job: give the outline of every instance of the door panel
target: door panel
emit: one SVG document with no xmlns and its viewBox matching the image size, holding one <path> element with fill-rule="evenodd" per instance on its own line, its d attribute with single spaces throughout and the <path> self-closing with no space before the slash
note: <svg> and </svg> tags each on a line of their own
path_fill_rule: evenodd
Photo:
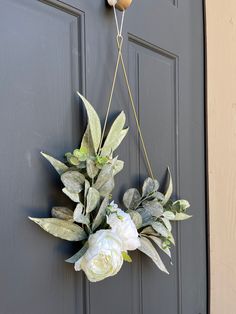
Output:
<svg viewBox="0 0 236 314">
<path fill-rule="evenodd" d="M 181 223 L 174 230 L 177 244 L 173 251 L 173 266 L 162 256 L 170 272 L 169 276 L 160 272 L 149 259 L 137 252 L 132 253 L 134 263 L 125 265 L 117 276 L 95 284 L 88 283 L 83 274 L 74 272 L 73 267 L 63 261 L 76 251 L 77 246 L 52 238 L 26 220 L 27 215 L 47 217 L 52 205 L 65 205 L 69 202 L 61 193 L 62 186 L 58 177 L 38 153 L 43 150 L 59 158 L 67 151 L 71 151 L 77 144 L 85 125 L 83 108 L 75 96 L 75 90 L 83 91 L 104 119 L 117 53 L 115 38 L 115 27 L 112 10 L 104 5 L 105 0 L 69 0 L 61 2 L 56 0 L 35 1 L 29 0 L 0 0 L 0 97 L 1 101 L 0 118 L 0 239 L 3 249 L 0 274 L 1 314 L 62 314 L 66 313 L 91 314 L 178 314 L 207 314 L 205 199 L 204 122 L 204 89 L 202 0 L 136 0 L 126 13 L 124 28 L 124 56 L 144 136 L 155 174 L 162 184 L 166 174 L 166 166 L 171 166 L 177 197 L 189 199 L 194 217 L 191 221 Z M 125 162 L 125 170 L 118 176 L 114 199 L 119 200 L 126 189 L 140 184 L 147 174 L 134 120 L 130 107 L 126 88 L 120 70 L 112 105 L 111 117 L 115 117 L 119 111 L 124 110 L 128 117 L 129 134 L 118 153 Z"/>
</svg>

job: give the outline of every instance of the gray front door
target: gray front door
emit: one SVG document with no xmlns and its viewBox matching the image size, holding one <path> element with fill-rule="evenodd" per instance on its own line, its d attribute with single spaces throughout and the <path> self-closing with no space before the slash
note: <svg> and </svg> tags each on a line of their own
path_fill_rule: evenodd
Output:
<svg viewBox="0 0 236 314">
<path fill-rule="evenodd" d="M 171 167 L 175 186 L 175 195 L 190 200 L 193 220 L 181 223 L 175 230 L 177 244 L 173 251 L 173 266 L 163 257 L 170 272 L 169 276 L 160 272 L 148 258 L 138 253 L 133 254 L 133 264 L 126 264 L 117 276 L 96 284 L 89 284 L 82 274 L 74 272 L 73 267 L 63 261 L 77 249 L 74 245 L 56 239 L 43 232 L 28 220 L 26 216 L 49 217 L 51 205 L 67 205 L 68 199 L 62 195 L 60 179 L 39 154 L 42 149 L 59 158 L 66 152 L 76 147 L 85 124 L 82 107 L 75 95 L 76 90 L 82 91 L 97 109 L 101 117 L 104 117 L 116 58 L 115 27 L 112 10 L 105 6 L 105 0 L 43 0 L 0 0 L 0 245 L 1 249 L 0 280 L 0 314 L 207 314 L 205 195 L 204 109 L 203 28 L 203 6 L 201 0 L 134 0 L 132 7 L 126 12 L 124 30 L 124 54 L 145 140 L 156 176 L 163 181 L 167 164 Z M 140 150 L 134 122 L 121 72 L 120 71 L 111 112 L 125 111 L 128 115 L 129 135 L 121 147 L 119 154 L 126 163 L 125 170 L 119 175 L 114 198 L 119 198 L 125 189 L 135 185 L 147 175 L 143 156 Z"/>
</svg>

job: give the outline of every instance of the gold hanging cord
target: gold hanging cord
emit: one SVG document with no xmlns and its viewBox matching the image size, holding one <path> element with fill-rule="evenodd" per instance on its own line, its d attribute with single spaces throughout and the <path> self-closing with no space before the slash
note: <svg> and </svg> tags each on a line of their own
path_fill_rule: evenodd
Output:
<svg viewBox="0 0 236 314">
<path fill-rule="evenodd" d="M 119 26 L 117 14 L 116 10 L 115 5 L 113 5 L 113 9 L 114 15 L 117 31 L 116 41 L 117 43 L 118 53 L 116 65 L 114 73 L 110 95 L 103 129 L 102 134 L 99 150 L 100 152 L 101 148 L 102 142 L 104 138 L 105 131 L 107 124 L 109 114 L 113 97 L 115 85 L 116 82 L 119 65 L 121 63 L 123 71 L 125 82 L 127 87 L 131 105 L 133 112 L 136 124 L 141 142 L 146 162 L 148 169 L 149 174 L 154 180 L 154 176 L 151 165 L 148 155 L 146 147 L 142 133 L 139 121 L 138 116 L 132 94 L 130 85 L 126 69 L 122 53 L 123 38 L 122 34 L 123 26 L 124 22 L 125 10 L 122 11 L 122 14 L 120 26 Z"/>
</svg>

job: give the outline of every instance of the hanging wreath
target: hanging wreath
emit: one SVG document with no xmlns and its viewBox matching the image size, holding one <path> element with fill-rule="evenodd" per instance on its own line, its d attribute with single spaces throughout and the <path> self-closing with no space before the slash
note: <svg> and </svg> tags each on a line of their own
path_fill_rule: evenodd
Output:
<svg viewBox="0 0 236 314">
<path fill-rule="evenodd" d="M 29 218 L 49 233 L 64 240 L 80 242 L 82 248 L 74 255 L 65 261 L 69 263 L 73 263 L 76 271 L 83 270 L 91 282 L 99 281 L 118 273 L 122 266 L 124 261 L 132 262 L 128 252 L 137 249 L 149 256 L 161 271 L 168 272 L 159 255 L 154 244 L 171 258 L 170 246 L 175 243 L 173 239 L 171 222 L 191 218 L 185 213 L 190 204 L 185 200 L 172 201 L 170 197 L 172 193 L 172 181 L 169 169 L 169 182 L 167 190 L 164 194 L 159 191 L 159 185 L 158 181 L 149 177 L 143 183 L 142 191 L 132 188 L 125 192 L 123 199 L 124 209 L 119 208 L 112 199 L 112 192 L 115 186 L 114 178 L 123 168 L 124 162 L 114 157 L 114 153 L 128 132 L 128 128 L 124 128 L 125 122 L 125 115 L 122 111 L 113 123 L 107 136 L 101 146 L 101 125 L 99 117 L 93 107 L 84 97 L 80 95 L 85 106 L 88 118 L 88 124 L 79 148 L 70 153 L 65 154 L 66 162 L 64 163 L 44 153 L 41 154 L 48 160 L 58 173 L 64 186 L 62 190 L 75 204 L 74 210 L 64 207 L 53 207 L 51 212 L 52 218 Z"/>
<path fill-rule="evenodd" d="M 62 190 L 75 204 L 73 209 L 62 207 L 53 207 L 51 211 L 52 218 L 29 218 L 43 229 L 54 236 L 69 241 L 80 242 L 80 250 L 73 256 L 65 261 L 73 264 L 76 271 L 83 270 L 89 281 L 96 282 L 117 274 L 125 261 L 132 262 L 128 252 L 137 249 L 150 257 L 160 270 L 168 274 L 168 272 L 159 255 L 158 248 L 171 258 L 170 246 L 175 244 L 174 238 L 172 234 L 172 221 L 184 220 L 192 217 L 185 213 L 190 206 L 187 200 L 172 201 L 171 197 L 173 188 L 171 174 L 168 167 L 168 188 L 163 194 L 159 190 L 159 183 L 154 177 L 139 123 L 122 54 L 123 37 L 122 32 L 126 4 L 132 1 L 120 1 L 118 8 L 122 10 L 121 24 L 119 25 L 115 7 L 118 1 L 110 0 L 109 2 L 113 7 L 117 31 L 117 42 L 118 54 L 104 126 L 102 131 L 100 120 L 94 108 L 82 95 L 78 93 L 84 104 L 87 113 L 88 123 L 79 148 L 70 153 L 66 153 L 64 163 L 44 153 L 41 154 L 48 160 L 58 173 L 64 186 Z M 144 181 L 141 192 L 134 187 L 126 191 L 123 197 L 123 206 L 122 210 L 112 199 L 112 192 L 115 186 L 115 176 L 124 168 L 124 162 L 114 157 L 114 153 L 125 137 L 128 131 L 125 127 L 126 118 L 124 112 L 120 113 L 113 123 L 105 139 L 107 123 L 117 76 L 118 67 L 121 63 L 135 120 L 142 146 L 145 159 L 150 176 Z"/>
</svg>

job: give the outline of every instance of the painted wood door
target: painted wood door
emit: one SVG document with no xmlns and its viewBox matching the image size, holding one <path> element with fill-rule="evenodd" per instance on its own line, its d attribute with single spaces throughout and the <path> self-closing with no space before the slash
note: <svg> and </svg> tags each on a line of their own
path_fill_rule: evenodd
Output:
<svg viewBox="0 0 236 314">
<path fill-rule="evenodd" d="M 66 264 L 64 260 L 75 252 L 77 246 L 52 238 L 27 220 L 27 215 L 47 217 L 53 205 L 69 204 L 61 192 L 61 184 L 58 177 L 39 153 L 42 149 L 59 158 L 66 152 L 76 147 L 85 124 L 82 106 L 74 94 L 78 90 L 82 91 L 97 109 L 100 115 L 104 118 L 117 53 L 115 38 L 115 27 L 112 10 L 106 6 L 104 0 L 46 0 L 42 1 L 22 0 L 0 0 L 0 219 L 0 235 L 1 257 L 0 278 L 1 314 L 154 314 L 206 314 L 207 308 L 206 227 L 205 223 L 206 209 L 205 180 L 204 119 L 203 9 L 201 0 L 134 0 L 132 7 L 126 12 L 124 28 L 124 55 L 145 140 L 156 176 L 163 182 L 167 164 L 171 167 L 176 188 L 175 195 L 190 200 L 193 219 L 180 224 L 174 231 L 178 243 L 173 250 L 173 266 L 162 256 L 170 272 L 169 276 L 161 273 L 149 259 L 137 253 L 133 253 L 133 263 L 125 265 L 117 276 L 96 284 L 89 284 L 81 273 L 75 273 L 71 265 Z M 130 129 L 129 135 L 118 152 L 126 164 L 124 171 L 119 175 L 114 198 L 119 199 L 126 188 L 137 185 L 147 174 L 134 123 L 121 71 L 118 80 L 112 106 L 112 116 L 122 110 L 126 112 Z"/>
</svg>

